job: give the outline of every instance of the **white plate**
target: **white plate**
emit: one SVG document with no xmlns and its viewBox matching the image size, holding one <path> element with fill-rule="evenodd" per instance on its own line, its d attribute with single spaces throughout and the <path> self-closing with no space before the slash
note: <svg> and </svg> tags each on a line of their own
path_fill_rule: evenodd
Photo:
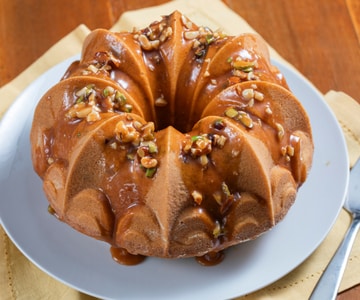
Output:
<svg viewBox="0 0 360 300">
<path fill-rule="evenodd" d="M 334 117 L 321 96 L 305 78 L 283 65 L 276 63 L 284 74 L 292 90 L 302 102 L 310 116 L 315 143 L 315 153 L 313 166 L 309 178 L 300 190 L 297 200 L 285 219 L 275 228 L 256 240 L 239 245 L 228 250 L 224 261 L 219 265 L 212 267 L 202 267 L 192 259 L 170 260 L 150 258 L 140 265 L 129 267 L 120 265 L 113 261 L 110 255 L 108 245 L 78 233 L 67 225 L 57 220 L 47 212 L 47 202 L 43 194 L 41 181 L 33 170 L 30 157 L 29 135 L 34 107 L 45 91 L 58 81 L 73 58 L 70 59 L 56 66 L 37 79 L 21 94 L 2 120 L 0 128 L 0 215 L 3 227 L 17 247 L 37 266 L 60 281 L 81 291 L 100 298 L 163 299 L 219 299 L 236 297 L 259 289 L 277 280 L 295 268 L 311 254 L 326 236 L 336 219 L 344 201 L 348 180 L 348 161 L 346 148 L 342 133 Z"/>
</svg>

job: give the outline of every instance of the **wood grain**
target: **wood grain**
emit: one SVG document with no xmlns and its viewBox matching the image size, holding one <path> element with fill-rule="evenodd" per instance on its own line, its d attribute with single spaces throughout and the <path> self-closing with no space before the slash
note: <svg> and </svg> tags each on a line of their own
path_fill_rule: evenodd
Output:
<svg viewBox="0 0 360 300">
<path fill-rule="evenodd" d="M 331 89 L 344 91 L 360 102 L 358 87 L 360 80 L 359 68 L 360 64 L 360 50 L 358 36 L 360 14 L 358 5 L 355 1 L 335 0 L 316 0 L 288 1 L 280 0 L 264 1 L 260 0 L 244 1 L 228 1 L 235 11 L 248 21 L 283 57 L 291 63 L 319 89 L 324 93 Z M 259 15 L 258 9 L 262 6 L 262 12 L 269 12 Z M 354 16 L 350 17 L 349 11 L 352 11 Z"/>
<path fill-rule="evenodd" d="M 77 1 L 69 0 L 44 1 L 28 0 L 0 0 L 0 86 L 5 84 L 15 77 L 43 54 L 46 50 L 79 25 L 84 23 L 89 29 L 102 28 L 110 28 L 124 11 L 135 9 L 146 6 L 150 6 L 163 3 L 168 1 L 162 0 L 150 0 L 146 1 L 142 0 L 121 1 L 115 0 L 81 0 Z"/>
<path fill-rule="evenodd" d="M 346 5 L 348 9 L 351 20 L 353 24 L 353 26 L 357 35 L 358 42 L 360 45 L 360 1 L 352 0 L 346 0 Z"/>
<path fill-rule="evenodd" d="M 298 1 L 276 0 L 269 1 L 259 0 L 223 0 L 226 4 L 242 17 L 257 31 L 287 60 L 309 79 L 320 91 L 324 93 L 331 89 L 344 91 L 360 103 L 360 95 L 359 91 L 360 75 L 360 0 L 306 0 Z M 0 0 L 0 88 L 18 75 L 37 59 L 50 47 L 80 24 L 84 24 L 91 29 L 100 28 L 110 28 L 124 11 L 165 3 L 168 0 L 131 0 L 127 1 L 115 0 L 61 0 L 47 1 L 25 0 Z M 360 299 L 360 287 L 358 286 L 342 293 L 338 296 L 338 300 L 353 299 Z"/>
</svg>

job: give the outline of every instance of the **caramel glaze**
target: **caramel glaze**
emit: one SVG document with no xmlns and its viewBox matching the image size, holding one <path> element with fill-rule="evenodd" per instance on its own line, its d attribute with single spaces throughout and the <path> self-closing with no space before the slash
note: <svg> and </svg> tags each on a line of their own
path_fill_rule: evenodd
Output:
<svg viewBox="0 0 360 300">
<path fill-rule="evenodd" d="M 222 262 L 225 256 L 223 251 L 219 251 L 217 252 L 209 252 L 204 255 L 200 257 L 196 257 L 196 261 L 200 264 L 204 266 L 213 266 L 218 264 Z"/>
<path fill-rule="evenodd" d="M 123 265 L 129 265 L 127 266 L 136 265 L 144 261 L 145 257 L 145 256 L 140 255 L 136 255 L 130 254 L 127 250 L 123 248 L 111 247 L 110 250 L 112 256 L 115 261 Z"/>
<path fill-rule="evenodd" d="M 220 262 L 227 247 L 255 238 L 271 228 L 284 217 L 294 201 L 298 187 L 304 182 L 311 166 L 313 146 L 309 120 L 300 103 L 289 90 L 285 80 L 277 69 L 270 64 L 268 50 L 263 40 L 255 35 L 248 34 L 232 37 L 195 25 L 177 11 L 144 29 L 133 33 L 112 33 L 105 30 L 97 30 L 91 33 L 84 43 L 81 59 L 70 66 L 62 80 L 45 94 L 37 106 L 31 132 L 32 154 L 34 168 L 44 182 L 44 191 L 56 216 L 81 232 L 112 244 L 111 252 L 115 260 L 123 264 L 140 263 L 145 255 L 170 258 L 196 257 L 201 264 L 212 265 Z"/>
</svg>

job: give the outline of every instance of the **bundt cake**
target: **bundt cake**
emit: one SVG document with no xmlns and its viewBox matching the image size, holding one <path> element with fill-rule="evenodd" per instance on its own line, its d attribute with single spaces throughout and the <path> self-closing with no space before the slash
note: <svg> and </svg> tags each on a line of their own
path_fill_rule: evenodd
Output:
<svg viewBox="0 0 360 300">
<path fill-rule="evenodd" d="M 61 80 L 40 99 L 35 112 L 31 132 L 32 161 L 35 170 L 42 180 L 50 211 L 58 218 L 84 234 L 108 242 L 115 259 L 125 264 L 138 263 L 143 257 L 152 256 L 167 258 L 196 257 L 206 265 L 222 260 L 222 250 L 238 243 L 256 238 L 282 220 L 295 200 L 298 189 L 305 180 L 312 164 L 313 146 L 311 129 L 308 116 L 300 103 L 290 91 L 281 73 L 270 63 L 267 45 L 258 35 L 244 34 L 234 37 L 196 25 L 178 11 L 151 24 L 145 29 L 116 33 L 100 29 L 89 34 L 84 43 L 81 58 L 70 66 Z"/>
</svg>

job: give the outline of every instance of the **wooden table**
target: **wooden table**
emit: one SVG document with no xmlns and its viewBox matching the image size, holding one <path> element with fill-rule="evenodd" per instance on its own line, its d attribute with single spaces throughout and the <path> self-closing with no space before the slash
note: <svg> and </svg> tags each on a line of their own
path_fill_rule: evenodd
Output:
<svg viewBox="0 0 360 300">
<path fill-rule="evenodd" d="M 360 0 L 304 0 L 298 1 L 276 0 L 269 1 L 259 0 L 222 0 L 230 7 L 241 16 L 258 32 L 287 60 L 309 79 L 320 91 L 324 93 L 331 89 L 346 92 L 360 103 Z M 165 0 L 83 0 L 75 1 L 71 0 L 47 1 L 25 0 L 0 0 L 0 88 L 14 78 L 36 60 L 51 46 L 81 23 L 92 29 L 100 27 L 109 29 L 124 11 L 169 2 Z M 360 299 L 360 285 L 338 295 L 338 299 Z"/>
</svg>

